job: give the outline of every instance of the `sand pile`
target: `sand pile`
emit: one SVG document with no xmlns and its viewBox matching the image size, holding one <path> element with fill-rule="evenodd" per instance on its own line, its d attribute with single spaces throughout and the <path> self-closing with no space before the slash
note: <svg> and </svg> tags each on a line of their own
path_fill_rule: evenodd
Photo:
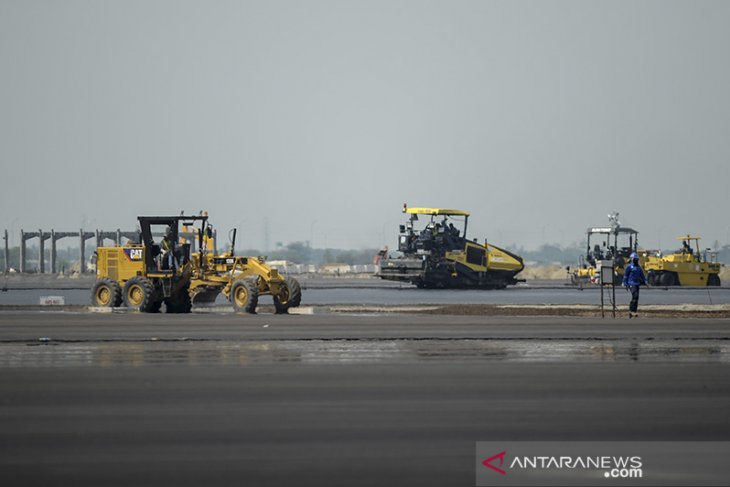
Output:
<svg viewBox="0 0 730 487">
<path fill-rule="evenodd" d="M 730 284 L 730 266 L 723 266 L 721 269 L 719 276 L 723 285 Z"/>
<path fill-rule="evenodd" d="M 568 279 L 568 275 L 564 266 L 554 265 L 547 266 L 527 266 L 521 273 L 517 275 L 517 278 L 532 280 L 562 280 L 564 281 Z"/>
</svg>

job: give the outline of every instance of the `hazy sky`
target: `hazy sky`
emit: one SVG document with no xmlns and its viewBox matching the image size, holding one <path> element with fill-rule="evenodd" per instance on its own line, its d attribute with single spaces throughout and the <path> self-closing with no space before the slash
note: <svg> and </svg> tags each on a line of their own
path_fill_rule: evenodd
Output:
<svg viewBox="0 0 730 487">
<path fill-rule="evenodd" d="M 622 223 L 641 230 L 640 243 L 667 246 L 676 234 L 701 233 L 706 245 L 730 240 L 730 2 L 624 2 L 406 1 L 52 1 L 0 0 L 0 229 L 134 228 L 136 215 L 208 211 L 220 230 L 242 225 L 241 245 L 263 248 L 266 217 L 270 244 L 313 239 L 313 245 L 344 248 L 395 244 L 402 204 L 470 209 L 470 234 L 496 243 L 534 247 L 545 241 L 567 244 L 581 239 L 587 226 L 606 224 L 608 211 L 620 211 Z"/>
</svg>

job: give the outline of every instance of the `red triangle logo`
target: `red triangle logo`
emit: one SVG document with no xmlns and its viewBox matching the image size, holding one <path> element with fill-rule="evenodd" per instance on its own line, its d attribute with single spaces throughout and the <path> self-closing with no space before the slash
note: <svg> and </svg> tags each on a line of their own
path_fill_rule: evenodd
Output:
<svg viewBox="0 0 730 487">
<path fill-rule="evenodd" d="M 506 475 L 506 471 L 501 468 L 499 468 L 503 466 L 504 462 L 504 458 L 506 454 L 506 450 L 501 452 L 483 461 L 482 464 L 487 467 L 503 475 Z M 499 459 L 499 466 L 492 465 L 491 462 L 497 460 L 495 459 Z"/>
</svg>

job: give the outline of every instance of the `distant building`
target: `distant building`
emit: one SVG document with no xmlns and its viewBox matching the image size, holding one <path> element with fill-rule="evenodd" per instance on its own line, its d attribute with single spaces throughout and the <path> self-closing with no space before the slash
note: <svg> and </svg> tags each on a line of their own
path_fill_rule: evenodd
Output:
<svg viewBox="0 0 730 487">
<path fill-rule="evenodd" d="M 324 264 L 319 268 L 320 273 L 325 274 L 337 275 L 344 274 L 352 272 L 352 268 L 349 264 L 341 263 L 327 263 L 329 264 Z"/>
<path fill-rule="evenodd" d="M 266 262 L 270 267 L 275 269 L 284 274 L 300 274 L 307 271 L 305 265 L 297 264 L 289 261 L 283 260 L 271 260 Z"/>
</svg>

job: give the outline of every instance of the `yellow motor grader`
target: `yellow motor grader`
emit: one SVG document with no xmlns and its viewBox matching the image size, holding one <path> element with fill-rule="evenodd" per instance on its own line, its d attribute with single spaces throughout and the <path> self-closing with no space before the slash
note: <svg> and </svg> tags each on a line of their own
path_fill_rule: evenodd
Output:
<svg viewBox="0 0 730 487">
<path fill-rule="evenodd" d="M 164 302 L 167 313 L 190 313 L 193 303 L 212 302 L 222 292 L 239 312 L 255 313 L 260 295 L 272 295 L 277 313 L 286 313 L 289 308 L 299 306 L 301 299 L 301 288 L 294 278 L 286 278 L 267 265 L 264 258 L 235 256 L 233 251 L 215 256 L 207 244 L 211 236 L 207 215 L 193 216 L 165 216 L 139 217 L 140 241 L 120 247 L 101 247 L 97 249 L 97 279 L 92 290 L 92 305 L 104 307 L 116 307 L 122 305 L 143 312 L 159 312 Z M 200 223 L 200 228 L 194 228 L 199 251 L 191 253 L 191 243 L 180 236 L 180 223 L 186 230 Z M 154 241 L 154 235 L 164 235 L 158 243 Z"/>
<path fill-rule="evenodd" d="M 217 255 L 207 253 L 193 256 L 193 267 L 199 271 L 193 273 L 190 286 L 190 294 L 193 304 L 214 302 L 219 293 L 223 293 L 233 305 L 237 311 L 255 313 L 259 296 L 272 295 L 276 313 L 287 313 L 289 308 L 298 307 L 301 302 L 301 286 L 295 278 L 282 276 L 277 270 L 267 265 L 264 257 L 236 256 L 234 252 L 236 232 L 234 228 L 230 251 Z M 202 242 L 210 241 L 209 232 L 204 229 Z"/>
</svg>

